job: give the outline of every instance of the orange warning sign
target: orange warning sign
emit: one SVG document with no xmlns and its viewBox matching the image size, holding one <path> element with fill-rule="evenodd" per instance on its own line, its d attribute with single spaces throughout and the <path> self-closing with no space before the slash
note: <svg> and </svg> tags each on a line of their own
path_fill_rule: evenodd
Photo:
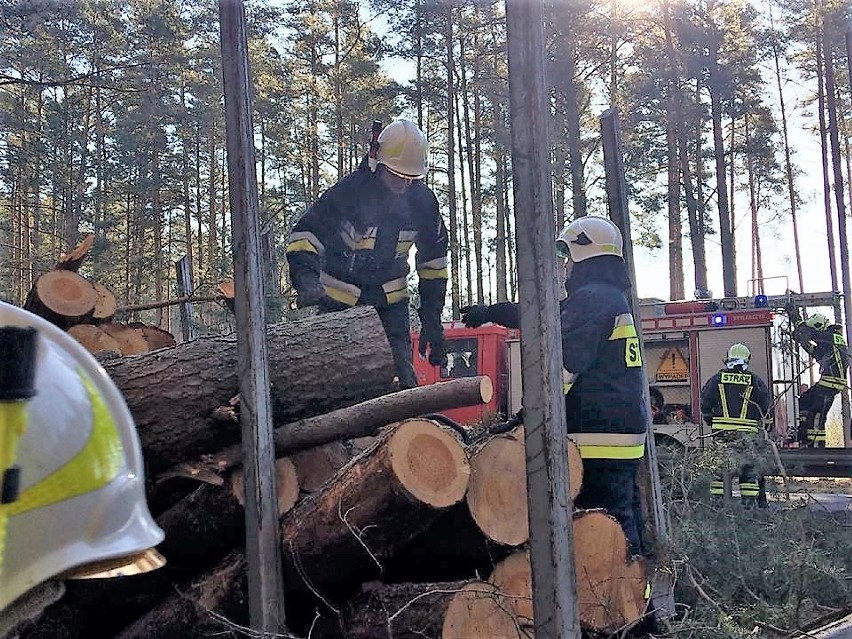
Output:
<svg viewBox="0 0 852 639">
<path fill-rule="evenodd" d="M 688 381 L 689 377 L 689 365 L 678 347 L 671 347 L 665 353 L 657 369 L 656 378 L 656 382 L 679 382 Z"/>
</svg>

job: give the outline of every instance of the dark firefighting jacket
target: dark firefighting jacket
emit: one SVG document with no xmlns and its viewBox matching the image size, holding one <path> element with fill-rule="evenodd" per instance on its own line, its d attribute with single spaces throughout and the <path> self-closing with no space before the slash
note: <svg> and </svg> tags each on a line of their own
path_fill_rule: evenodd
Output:
<svg viewBox="0 0 852 639">
<path fill-rule="evenodd" d="M 702 389 L 700 397 L 700 405 L 701 413 L 705 421 L 710 424 L 713 432 L 731 432 L 758 433 L 761 419 L 769 410 L 772 400 L 772 396 L 765 382 L 751 371 L 724 368 L 708 380 Z"/>
<path fill-rule="evenodd" d="M 625 292 L 630 287 L 624 262 L 616 256 L 602 256 L 576 263 L 566 287 L 569 296 L 560 302 L 561 330 L 563 354 L 563 390 L 565 394 L 567 426 L 571 439 L 578 443 L 583 459 L 637 460 L 644 456 L 647 422 L 647 408 L 644 403 L 642 358 L 638 336 Z M 519 328 L 518 304 L 505 302 L 489 306 L 488 313 L 490 320 L 512 328 Z"/>
<path fill-rule="evenodd" d="M 293 227 L 286 250 L 292 280 L 297 290 L 304 290 L 321 283 L 328 297 L 347 306 L 366 304 L 380 307 L 400 302 L 408 297 L 407 276 L 409 272 L 408 253 L 415 245 L 422 320 L 440 323 L 440 314 L 444 304 L 448 275 L 447 262 L 448 236 L 434 193 L 423 183 L 416 180 L 402 196 L 395 196 L 385 189 L 377 175 L 367 170 L 357 170 L 328 189 Z"/>
<path fill-rule="evenodd" d="M 637 460 L 644 456 L 648 414 L 644 401 L 641 349 L 638 336 L 625 292 L 630 288 L 624 261 L 614 256 L 602 256 L 576 263 L 566 286 L 568 296 L 560 305 L 563 358 L 563 375 L 568 429 L 578 446 L 584 459 Z"/>
<path fill-rule="evenodd" d="M 842 327 L 835 324 L 823 330 L 818 330 L 800 321 L 794 330 L 793 337 L 804 349 L 809 355 L 818 361 L 820 368 L 820 378 L 815 384 L 838 392 L 846 386 L 846 372 L 849 361 L 848 351 Z"/>
</svg>

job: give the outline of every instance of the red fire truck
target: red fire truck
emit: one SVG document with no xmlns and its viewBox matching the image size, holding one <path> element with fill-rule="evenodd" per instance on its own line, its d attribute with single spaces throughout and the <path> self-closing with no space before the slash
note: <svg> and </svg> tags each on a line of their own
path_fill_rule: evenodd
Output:
<svg viewBox="0 0 852 639">
<path fill-rule="evenodd" d="M 701 445 L 709 431 L 700 418 L 699 397 L 702 384 L 720 369 L 729 346 L 736 342 L 743 342 L 752 350 L 750 368 L 769 382 L 775 395 L 774 428 L 782 445 L 790 445 L 797 412 L 797 394 L 801 383 L 812 383 L 808 362 L 799 360 L 799 349 L 791 346 L 784 313 L 776 313 L 790 298 L 786 296 L 758 296 L 674 302 L 650 301 L 639 304 L 645 351 L 645 363 L 650 385 L 662 394 L 664 404 L 655 421 L 654 430 L 658 443 Z M 446 365 L 439 368 L 430 366 L 417 354 L 418 334 L 413 334 L 415 367 L 420 385 L 466 376 L 489 375 L 495 390 L 492 401 L 484 406 L 455 409 L 446 415 L 461 423 L 489 420 L 500 414 L 512 414 L 521 407 L 520 332 L 490 324 L 474 329 L 464 327 L 460 322 L 444 323 L 448 355 Z M 818 458 L 819 475 L 845 474 L 850 467 L 850 450 L 822 449 L 787 455 L 792 465 L 799 458 Z M 802 308 L 839 307 L 837 294 L 795 294 L 791 300 Z M 841 446 L 850 447 L 848 433 L 835 435 L 841 438 Z"/>
</svg>

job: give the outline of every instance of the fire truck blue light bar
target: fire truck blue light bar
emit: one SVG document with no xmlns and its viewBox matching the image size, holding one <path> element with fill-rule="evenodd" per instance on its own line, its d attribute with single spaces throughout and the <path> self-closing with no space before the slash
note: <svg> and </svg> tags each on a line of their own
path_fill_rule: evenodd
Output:
<svg viewBox="0 0 852 639">
<path fill-rule="evenodd" d="M 711 320 L 712 326 L 724 326 L 727 321 L 726 315 L 722 314 L 717 314 L 712 316 Z"/>
</svg>

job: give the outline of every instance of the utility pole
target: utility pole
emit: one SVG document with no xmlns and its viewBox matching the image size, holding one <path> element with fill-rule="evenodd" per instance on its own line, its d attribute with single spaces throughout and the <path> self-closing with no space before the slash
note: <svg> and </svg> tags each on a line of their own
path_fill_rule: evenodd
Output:
<svg viewBox="0 0 852 639">
<path fill-rule="evenodd" d="M 602 114 L 600 119 L 604 154 L 605 176 L 608 205 L 611 219 L 619 228 L 622 234 L 624 247 L 623 254 L 631 285 L 629 301 L 640 343 L 640 352 L 645 353 L 639 307 L 627 193 L 624 174 L 619 122 L 617 108 L 610 108 Z M 669 522 L 664 508 L 652 422 L 649 412 L 646 424 L 646 450 L 649 488 L 646 492 L 650 497 L 657 546 L 665 550 L 670 539 Z M 653 606 L 660 618 L 674 617 L 673 582 L 670 575 L 662 571 L 655 571 L 652 583 Z M 645 406 L 650 406 L 649 387 L 646 367 L 643 359 L 641 370 Z"/>
<path fill-rule="evenodd" d="M 242 0 L 220 0 L 219 4 L 225 104 L 228 172 L 233 241 L 235 300 L 238 346 L 238 368 L 245 493 L 246 549 L 250 622 L 253 629 L 268 635 L 284 630 L 284 599 L 274 451 L 270 400 L 263 278 L 260 254 L 260 226 L 253 140 L 251 96 L 244 7 Z"/>
<path fill-rule="evenodd" d="M 576 585 L 572 538 L 572 507 L 568 484 L 566 419 L 562 382 L 562 349 L 556 285 L 554 221 L 551 193 L 548 127 L 549 112 L 544 72 L 543 5 L 542 0 L 507 0 L 506 7 L 514 197 L 515 201 L 522 363 L 526 457 L 535 634 L 538 639 L 579 639 L 581 635 L 577 608 Z"/>
</svg>

